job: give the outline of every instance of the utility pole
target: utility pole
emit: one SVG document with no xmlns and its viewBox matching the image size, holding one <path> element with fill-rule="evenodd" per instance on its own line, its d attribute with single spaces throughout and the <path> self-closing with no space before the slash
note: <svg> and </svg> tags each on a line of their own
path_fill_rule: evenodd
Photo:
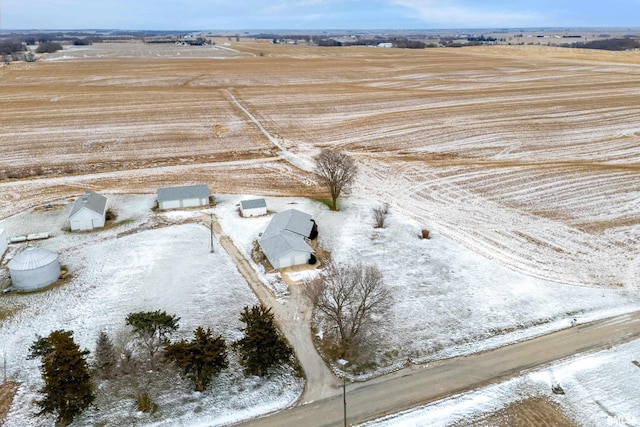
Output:
<svg viewBox="0 0 640 427">
<path fill-rule="evenodd" d="M 347 411 L 346 392 L 346 376 L 343 376 L 343 398 L 344 418 L 344 427 L 347 427 Z"/>
<path fill-rule="evenodd" d="M 344 427 L 347 427 L 347 411 L 346 390 L 346 372 L 343 372 L 342 379 L 343 377 L 343 411 Z M 337 363 L 342 366 L 343 371 L 349 362 L 350 361 L 348 361 L 344 359 L 339 359 L 338 358 Z"/>
</svg>

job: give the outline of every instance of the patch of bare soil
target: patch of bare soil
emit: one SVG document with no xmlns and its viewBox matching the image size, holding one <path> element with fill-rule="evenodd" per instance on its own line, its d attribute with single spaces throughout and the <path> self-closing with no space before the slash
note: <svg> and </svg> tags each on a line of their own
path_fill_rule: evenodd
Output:
<svg viewBox="0 0 640 427">
<path fill-rule="evenodd" d="M 0 385 L 0 425 L 4 424 L 4 419 L 9 410 L 11 404 L 14 396 L 17 391 L 18 387 L 18 383 L 14 382 L 5 382 Z"/>
<path fill-rule="evenodd" d="M 464 426 L 481 427 L 529 427 L 533 426 L 540 427 L 577 427 L 577 425 L 564 415 L 558 407 L 553 403 L 543 398 L 532 398 L 526 400 L 514 403 L 502 410 L 475 421 L 470 424 L 465 423 Z"/>
</svg>

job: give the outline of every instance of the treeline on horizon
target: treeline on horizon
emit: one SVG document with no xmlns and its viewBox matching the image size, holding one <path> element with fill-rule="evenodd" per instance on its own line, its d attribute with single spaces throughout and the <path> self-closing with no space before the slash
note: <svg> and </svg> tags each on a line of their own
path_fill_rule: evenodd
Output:
<svg viewBox="0 0 640 427">
<path fill-rule="evenodd" d="M 562 47 L 592 49 L 615 51 L 620 51 L 640 49 L 640 41 L 636 38 L 626 37 L 624 38 L 616 38 L 573 43 L 560 45 Z"/>
<path fill-rule="evenodd" d="M 27 46 L 39 45 L 36 53 L 50 52 L 61 49 L 60 43 L 71 43 L 75 45 L 89 45 L 106 41 L 139 39 L 147 41 L 151 37 L 184 35 L 188 32 L 166 31 L 64 31 L 21 32 L 17 31 L 3 36 L 0 40 L 0 54 L 6 57 L 14 54 L 28 51 Z M 251 34 L 244 32 L 243 37 L 258 39 L 269 39 L 276 43 L 286 43 L 290 41 L 303 41 L 320 46 L 376 46 L 382 43 L 390 43 L 397 48 L 422 49 L 443 46 L 452 46 L 453 41 L 451 37 L 441 37 L 433 34 L 413 35 L 409 38 L 402 35 L 375 35 L 344 37 L 336 37 L 326 34 L 291 34 L 265 33 Z M 626 35 L 622 37 L 598 40 L 560 44 L 559 47 L 593 49 L 617 51 L 640 49 L 640 40 L 638 36 L 632 35 Z M 469 39 L 458 47 L 489 43 L 495 43 L 496 39 L 491 37 Z M 211 35 L 208 37 L 228 37 L 228 35 Z M 195 41 L 201 41 L 200 37 Z"/>
</svg>

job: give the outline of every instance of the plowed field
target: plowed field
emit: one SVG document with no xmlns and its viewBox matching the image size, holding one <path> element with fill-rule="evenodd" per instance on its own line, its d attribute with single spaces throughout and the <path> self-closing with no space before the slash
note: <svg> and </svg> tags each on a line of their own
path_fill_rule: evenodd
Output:
<svg viewBox="0 0 640 427">
<path fill-rule="evenodd" d="M 304 161 L 325 147 L 344 149 L 355 157 L 362 173 L 354 191 L 386 203 L 420 220 L 426 227 L 457 240 L 488 257 L 533 275 L 559 281 L 597 286 L 636 286 L 640 273 L 640 52 L 604 52 L 536 46 L 506 46 L 418 50 L 284 46 L 244 40 L 228 48 L 159 46 L 136 43 L 95 45 L 76 49 L 71 47 L 33 63 L 13 63 L 0 69 L 0 217 L 58 198 L 79 194 L 87 188 L 118 192 L 154 192 L 158 186 L 206 182 L 214 193 L 321 196 L 325 193 L 313 183 L 313 175 L 292 165 L 233 101 L 235 97 L 289 153 Z"/>
<path fill-rule="evenodd" d="M 474 427 L 527 427 L 531 426 L 542 427 L 575 427 L 576 424 L 568 419 L 564 414 L 562 414 L 555 404 L 551 403 L 543 398 L 534 398 L 512 404 L 502 410 L 467 425 Z"/>
</svg>

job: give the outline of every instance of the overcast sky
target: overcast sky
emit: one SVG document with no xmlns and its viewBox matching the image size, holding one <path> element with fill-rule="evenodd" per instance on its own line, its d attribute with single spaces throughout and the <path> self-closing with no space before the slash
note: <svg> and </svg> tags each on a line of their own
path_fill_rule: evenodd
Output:
<svg viewBox="0 0 640 427">
<path fill-rule="evenodd" d="M 640 27 L 640 0 L 508 0 L 284 0 L 21 0 L 0 0 L 0 30 L 28 29 L 210 30 L 269 29 L 414 29 L 481 28 L 571 27 Z"/>
</svg>

